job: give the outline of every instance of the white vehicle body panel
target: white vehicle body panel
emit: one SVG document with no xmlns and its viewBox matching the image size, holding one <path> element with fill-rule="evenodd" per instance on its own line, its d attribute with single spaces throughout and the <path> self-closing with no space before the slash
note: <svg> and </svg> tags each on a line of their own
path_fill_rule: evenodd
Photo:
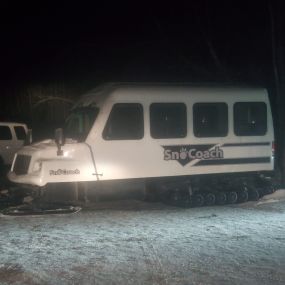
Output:
<svg viewBox="0 0 285 285">
<path fill-rule="evenodd" d="M 73 141 L 67 142 L 62 148 L 64 156 L 57 156 L 57 149 L 55 142 L 51 140 L 23 148 L 17 154 L 31 156 L 28 173 L 18 176 L 12 169 L 9 175 L 10 180 L 15 182 L 43 186 L 48 183 L 107 180 L 143 178 L 224 173 L 273 171 L 274 167 L 274 158 L 272 154 L 272 144 L 274 140 L 272 117 L 267 91 L 263 89 L 237 88 L 205 88 L 183 87 L 161 87 L 115 86 L 107 89 L 96 89 L 83 97 L 74 108 L 97 105 L 100 109 L 98 116 L 85 141 L 80 143 Z M 139 103 L 143 106 L 144 120 L 144 137 L 139 140 L 105 140 L 102 135 L 105 126 L 112 108 L 115 103 Z M 187 110 L 187 137 L 174 139 L 153 139 L 150 134 L 150 118 L 149 110 L 151 103 L 185 103 Z M 203 138 L 195 137 L 193 132 L 192 111 L 194 103 L 213 102 L 222 102 L 228 104 L 228 134 L 224 137 L 213 137 Z M 264 102 L 267 107 L 267 131 L 265 135 L 259 136 L 235 136 L 233 128 L 233 105 L 237 102 Z M 169 159 L 165 152 L 174 150 L 180 153 L 186 151 L 188 156 L 190 150 L 192 154 L 199 145 L 206 145 L 208 150 L 217 155 L 219 150 L 222 155 L 216 159 L 191 159 L 187 163 L 183 161 L 185 154 L 181 154 L 180 159 Z M 41 161 L 41 168 L 38 172 L 33 169 L 36 161 Z"/>
<path fill-rule="evenodd" d="M 67 142 L 64 147 L 63 156 L 57 156 L 57 146 L 53 140 L 47 140 L 39 143 L 24 147 L 18 154 L 32 157 L 29 165 L 28 174 L 22 175 L 17 175 L 13 172 L 8 173 L 10 180 L 21 183 L 42 186 L 46 185 L 47 183 L 64 182 L 90 181 L 94 180 L 94 166 L 93 166 L 88 146 L 84 143 Z M 39 170 L 35 169 L 36 164 L 41 162 L 41 169 Z M 12 167 L 13 170 L 16 157 L 18 156 L 16 154 Z"/>
</svg>

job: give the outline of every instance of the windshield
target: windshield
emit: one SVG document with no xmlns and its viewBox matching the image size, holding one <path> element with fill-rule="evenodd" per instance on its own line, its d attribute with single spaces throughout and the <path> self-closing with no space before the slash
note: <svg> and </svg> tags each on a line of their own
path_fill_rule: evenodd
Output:
<svg viewBox="0 0 285 285">
<path fill-rule="evenodd" d="M 94 123 L 99 111 L 99 109 L 97 108 L 93 108 L 87 107 L 85 108 L 81 108 L 73 110 L 69 116 L 67 118 L 65 123 L 64 130 L 65 135 L 67 138 L 71 138 L 80 141 L 84 141 L 86 138 L 91 128 Z"/>
</svg>

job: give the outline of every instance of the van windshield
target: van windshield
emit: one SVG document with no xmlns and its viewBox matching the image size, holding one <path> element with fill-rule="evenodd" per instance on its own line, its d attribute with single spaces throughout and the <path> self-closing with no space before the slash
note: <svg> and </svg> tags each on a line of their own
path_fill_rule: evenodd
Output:
<svg viewBox="0 0 285 285">
<path fill-rule="evenodd" d="M 73 110 L 67 118 L 65 122 L 64 131 L 66 138 L 70 138 L 74 139 L 78 141 L 84 141 L 89 133 L 89 132 L 91 128 L 94 123 L 100 109 L 96 108 L 84 107 L 86 108 L 80 108 Z"/>
</svg>

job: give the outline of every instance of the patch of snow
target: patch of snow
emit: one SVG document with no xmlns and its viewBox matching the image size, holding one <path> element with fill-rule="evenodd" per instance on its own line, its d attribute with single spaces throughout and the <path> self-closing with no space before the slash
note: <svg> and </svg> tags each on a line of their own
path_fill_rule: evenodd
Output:
<svg viewBox="0 0 285 285">
<path fill-rule="evenodd" d="M 26 217 L 10 217 L 0 216 L 0 254 L 0 284 L 110 284 L 174 284 L 204 284 L 213 285 L 217 284 L 252 285 L 262 284 L 285 285 L 285 201 L 269 205 L 265 204 L 257 208 L 254 204 L 243 208 L 233 205 L 187 209 L 168 206 L 158 203 L 146 203 L 135 201 L 117 201 L 100 203 L 74 215 Z"/>
<path fill-rule="evenodd" d="M 276 190 L 274 193 L 263 196 L 257 203 L 257 205 L 261 205 L 267 203 L 273 203 L 285 200 L 285 189 L 278 189 L 280 190 Z"/>
</svg>

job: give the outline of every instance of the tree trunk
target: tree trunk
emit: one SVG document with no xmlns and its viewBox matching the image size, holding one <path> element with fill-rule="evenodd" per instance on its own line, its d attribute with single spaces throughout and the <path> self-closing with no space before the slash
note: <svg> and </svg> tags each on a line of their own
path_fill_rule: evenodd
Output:
<svg viewBox="0 0 285 285">
<path fill-rule="evenodd" d="M 285 117 L 285 111 L 284 113 L 285 105 L 285 61 L 284 54 L 285 50 L 284 45 L 285 42 L 284 37 L 284 30 L 283 32 L 284 24 L 283 15 L 279 15 L 281 10 L 278 4 L 274 6 L 269 0 L 268 4 L 270 20 L 271 30 L 272 63 L 273 68 L 274 80 L 275 98 L 274 102 L 276 107 L 277 114 L 276 115 L 276 128 L 275 133 L 277 145 L 277 150 L 276 154 L 277 166 L 281 173 L 281 182 L 284 186 L 285 182 Z"/>
</svg>

